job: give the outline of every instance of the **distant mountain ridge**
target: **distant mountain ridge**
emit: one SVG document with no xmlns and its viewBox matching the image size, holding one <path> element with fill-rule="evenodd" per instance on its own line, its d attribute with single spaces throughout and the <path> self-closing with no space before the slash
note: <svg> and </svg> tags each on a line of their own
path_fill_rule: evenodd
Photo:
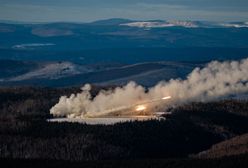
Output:
<svg viewBox="0 0 248 168">
<path fill-rule="evenodd" d="M 0 74 L 0 85 L 15 85 L 38 84 L 44 86 L 68 86 L 82 84 L 86 82 L 105 84 L 122 84 L 129 80 L 133 80 L 149 86 L 163 79 L 167 80 L 163 76 L 171 78 L 183 77 L 193 68 L 191 67 L 185 71 L 178 71 L 176 67 L 167 69 L 167 67 L 158 68 L 154 68 L 150 65 L 144 64 L 135 68 L 128 68 L 124 71 L 119 70 L 119 75 L 108 69 L 113 68 L 140 63 L 163 62 L 169 61 L 180 62 L 184 62 L 196 64 L 213 60 L 228 60 L 248 58 L 248 22 L 232 22 L 228 23 L 196 21 L 174 21 L 152 20 L 145 21 L 114 18 L 86 23 L 71 23 L 65 22 L 43 23 L 18 23 L 12 22 L 0 23 L 0 63 L 3 65 L 0 71 L 5 73 Z M 103 73 L 108 78 L 102 78 Z"/>
<path fill-rule="evenodd" d="M 45 22 L 36 22 L 20 21 L 4 20 L 0 20 L 0 23 L 11 24 L 20 24 L 18 25 L 27 24 L 37 24 L 41 25 L 58 24 L 71 24 L 92 25 L 99 25 L 112 26 L 123 25 L 135 27 L 154 27 L 152 28 L 161 27 L 174 27 L 178 26 L 190 28 L 197 27 L 211 28 L 222 27 L 227 27 L 240 28 L 244 27 L 247 28 L 248 26 L 248 21 L 235 21 L 231 22 L 211 21 L 201 21 L 181 20 L 136 20 L 121 18 L 109 18 L 111 19 L 106 19 L 98 20 L 90 22 L 71 22 L 65 21 Z"/>
<path fill-rule="evenodd" d="M 226 27 L 241 28 L 248 28 L 248 21 L 242 21 L 228 22 L 224 22 L 218 21 L 220 22 L 214 21 L 201 21 L 181 20 L 135 20 L 119 18 L 112 18 L 110 19 L 99 20 L 95 21 L 86 23 L 83 24 L 103 25 L 123 25 L 137 27 L 148 27 L 152 28 L 163 27 L 175 27 L 180 26 L 178 27 L 193 28 L 197 28 L 201 27 L 206 28 L 218 28 L 216 27 L 222 28 Z"/>
<path fill-rule="evenodd" d="M 159 48 L 196 47 L 215 47 L 248 48 L 248 41 L 244 38 L 248 36 L 248 22 L 219 23 L 195 21 L 163 21 L 159 20 L 143 21 L 135 21 L 124 19 L 109 19 L 88 23 L 70 23 L 62 22 L 38 24 L 16 24 L 0 23 L 0 49 L 4 49 L 35 50 L 39 49 L 44 50 L 79 50 L 92 49 L 115 48 Z M 33 44 L 54 44 L 52 45 L 35 45 Z M 30 46 L 28 47 L 22 47 L 16 48 L 16 46 Z"/>
</svg>

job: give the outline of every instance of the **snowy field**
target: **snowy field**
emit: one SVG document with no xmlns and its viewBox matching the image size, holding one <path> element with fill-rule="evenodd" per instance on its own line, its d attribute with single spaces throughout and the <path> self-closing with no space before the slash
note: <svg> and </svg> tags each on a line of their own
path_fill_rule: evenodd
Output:
<svg viewBox="0 0 248 168">
<path fill-rule="evenodd" d="M 74 123 L 74 122 L 78 123 L 82 123 L 92 125 L 96 125 L 100 124 L 105 125 L 112 125 L 117 123 L 121 123 L 133 121 L 140 121 L 157 120 L 161 120 L 165 119 L 165 118 L 154 116 L 133 116 L 131 117 L 123 117 L 103 118 L 84 118 L 80 119 L 72 118 L 57 118 L 49 119 L 46 121 L 51 122 L 70 122 Z"/>
</svg>

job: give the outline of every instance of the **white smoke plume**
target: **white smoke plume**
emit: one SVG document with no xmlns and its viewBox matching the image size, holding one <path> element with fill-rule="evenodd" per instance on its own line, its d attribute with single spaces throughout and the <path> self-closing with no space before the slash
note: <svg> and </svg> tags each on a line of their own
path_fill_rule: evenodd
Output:
<svg viewBox="0 0 248 168">
<path fill-rule="evenodd" d="M 155 110 L 161 110 L 165 109 L 167 104 L 177 104 L 196 101 L 208 101 L 231 95 L 236 95 L 248 92 L 248 58 L 240 61 L 230 61 L 222 62 L 214 61 L 209 64 L 204 69 L 196 68 L 189 74 L 185 80 L 177 79 L 172 79 L 169 81 L 161 81 L 156 86 L 152 87 L 147 90 L 143 87 L 133 82 L 129 82 L 125 87 L 118 87 L 114 89 L 106 91 L 104 90 L 100 91 L 98 95 L 93 98 L 90 94 L 91 87 L 88 83 L 82 88 L 82 92 L 77 94 L 73 94 L 69 97 L 62 96 L 57 104 L 51 108 L 50 113 L 56 116 L 65 116 L 70 118 L 79 117 L 83 118 L 89 116 L 93 116 L 101 113 L 105 114 L 124 109 L 143 102 L 162 98 L 166 96 L 170 96 L 173 98 L 169 101 L 162 101 L 158 104 L 154 105 L 149 105 L 150 109 L 159 108 Z"/>
</svg>

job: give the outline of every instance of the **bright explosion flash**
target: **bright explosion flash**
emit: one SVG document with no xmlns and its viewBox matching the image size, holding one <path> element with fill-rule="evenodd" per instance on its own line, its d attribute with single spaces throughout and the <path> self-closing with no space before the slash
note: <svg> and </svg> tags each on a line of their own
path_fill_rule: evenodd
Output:
<svg viewBox="0 0 248 168">
<path fill-rule="evenodd" d="M 171 96 L 168 96 L 166 97 L 161 98 L 164 100 L 171 99 Z"/>
<path fill-rule="evenodd" d="M 156 99 L 146 102 L 142 103 L 144 104 L 148 104 L 163 100 L 171 99 L 171 96 L 167 96 L 165 97 L 164 97 L 160 99 Z M 147 107 L 144 105 L 139 105 L 137 106 L 136 107 L 136 111 L 142 111 L 146 109 Z"/>
<path fill-rule="evenodd" d="M 140 105 L 136 107 L 136 111 L 142 111 L 146 109 L 147 108 L 143 105 Z"/>
</svg>

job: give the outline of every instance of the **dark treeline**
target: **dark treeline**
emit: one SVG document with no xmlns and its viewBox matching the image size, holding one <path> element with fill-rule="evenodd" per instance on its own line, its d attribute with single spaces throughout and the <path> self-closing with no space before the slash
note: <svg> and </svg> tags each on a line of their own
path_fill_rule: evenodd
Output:
<svg viewBox="0 0 248 168">
<path fill-rule="evenodd" d="M 4 165 L 9 168 L 17 168 L 15 167 L 22 168 L 34 168 L 32 167 L 39 168 L 58 168 L 56 167 L 63 168 L 93 168 L 200 168 L 248 168 L 248 155 L 247 155 L 234 156 L 230 157 L 226 157 L 218 159 L 153 159 L 131 160 L 100 161 L 74 162 L 67 161 L 45 160 L 24 160 L 16 159 L 18 160 L 8 159 L 0 159 L 0 163 Z"/>
<path fill-rule="evenodd" d="M 247 133 L 248 129 L 248 102 L 243 100 L 231 100 L 207 103 L 194 103 L 177 107 L 172 110 L 173 114 L 165 120 L 158 121 L 136 122 L 123 123 L 105 126 L 101 125 L 90 125 L 75 123 L 50 123 L 45 120 L 52 117 L 49 113 L 49 109 L 57 102 L 60 96 L 78 92 L 80 88 L 62 88 L 58 89 L 44 88 L 2 88 L 0 91 L 0 157 L 11 159 L 49 159 L 75 161 L 110 160 L 117 159 L 168 158 L 182 158 L 209 149 L 212 145 L 235 136 Z M 99 91 L 100 87 L 94 87 L 92 92 L 94 96 Z"/>
</svg>

